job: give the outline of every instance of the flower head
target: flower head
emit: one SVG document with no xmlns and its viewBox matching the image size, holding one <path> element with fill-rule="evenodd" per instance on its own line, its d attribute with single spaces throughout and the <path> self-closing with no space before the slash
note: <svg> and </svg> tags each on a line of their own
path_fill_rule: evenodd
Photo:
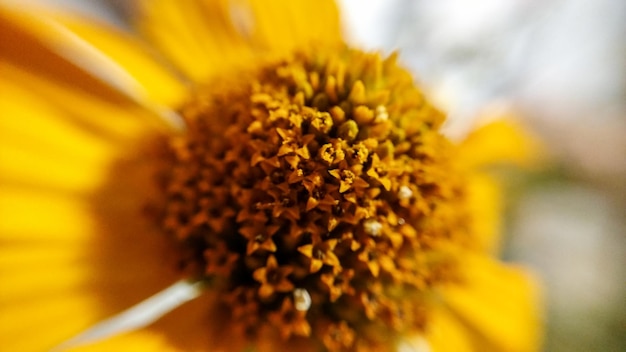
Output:
<svg viewBox="0 0 626 352">
<path fill-rule="evenodd" d="M 225 280 L 209 287 L 227 301 L 232 291 L 243 288 L 256 292 L 260 320 L 274 325 L 278 331 L 298 331 L 300 335 L 327 342 L 326 330 L 319 330 L 317 326 L 346 324 L 356 335 L 350 340 L 369 344 L 421 329 L 424 299 L 432 288 L 454 279 L 456 259 L 448 248 L 469 239 L 470 214 L 465 204 L 466 191 L 462 175 L 452 164 L 452 146 L 438 130 L 444 117 L 427 103 L 406 72 L 397 66 L 394 57 L 384 60 L 377 55 L 341 48 L 312 48 L 250 72 L 217 80 L 211 87 L 201 88 L 179 109 L 187 127 L 184 133 L 168 138 L 161 177 L 164 196 L 156 222 L 189 252 L 205 253 L 189 266 L 195 270 L 186 274 L 195 279 L 213 281 L 216 261 L 231 264 Z M 305 290 L 312 296 L 308 313 L 297 313 L 292 297 L 294 290 Z M 295 319 L 269 319 L 277 315 L 299 317 Z M 301 324 L 304 318 L 311 322 L 305 330 Z M 404 322 L 390 325 L 389 319 Z M 414 186 L 415 195 L 406 184 Z M 404 236 L 416 232 L 420 236 Z"/>
<path fill-rule="evenodd" d="M 397 65 L 396 55 L 386 58 L 346 47 L 338 37 L 333 5 L 327 2 L 305 2 L 285 7 L 257 2 L 145 2 L 139 24 L 146 38 L 192 83 L 185 86 L 157 66 L 163 88 L 149 84 L 155 78 L 136 67 L 136 62 L 156 63 L 128 43 L 128 38 L 71 17 L 57 17 L 51 28 L 63 34 L 68 28 L 114 58 L 143 88 L 144 95 L 112 97 L 90 87 L 95 102 L 78 111 L 79 122 L 67 111 L 52 116 L 62 124 L 97 127 L 94 139 L 113 136 L 109 142 L 121 151 L 104 155 L 104 180 L 84 189 L 89 210 L 82 218 L 95 218 L 101 225 L 82 236 L 95 242 L 72 251 L 88 258 L 79 265 L 99 281 L 115 280 L 131 262 L 140 269 L 129 272 L 129 287 L 140 286 L 149 271 L 157 282 L 194 281 L 192 296 L 202 295 L 185 310 L 175 311 L 148 329 L 169 340 L 162 345 L 188 349 L 250 345 L 259 349 L 294 348 L 341 350 L 393 350 L 419 336 L 434 348 L 446 348 L 447 335 L 458 345 L 473 349 L 533 350 L 534 341 L 519 345 L 519 341 L 533 336 L 532 317 L 503 328 L 495 324 L 506 312 L 527 318 L 517 307 L 530 301 L 527 286 L 519 293 L 502 292 L 490 310 L 484 295 L 526 285 L 526 278 L 492 260 L 486 248 L 492 240 L 479 211 L 495 207 L 476 186 L 485 180 L 467 159 L 469 151 L 449 141 L 440 131 L 445 116 L 429 104 L 406 70 Z M 32 25 L 33 15 L 9 9 L 2 19 L 10 29 L 49 44 L 55 37 Z M 47 81 L 31 76 L 11 54 L 4 68 L 14 77 L 44 85 Z M 138 127 L 115 118 L 109 123 L 91 119 L 89 114 L 106 114 L 106 108 L 126 112 Z M 101 289 L 89 293 L 111 312 L 131 305 L 111 298 Z M 55 86 L 34 96 L 47 102 L 46 92 L 79 95 L 72 87 Z M 17 83 L 2 83 L 20 97 L 34 98 Z M 473 325 L 486 334 L 479 339 L 469 334 L 462 324 Z M 19 234 L 25 224 L 17 221 L 1 234 Z M 44 226 L 36 231 L 44 239 L 54 238 Z M 151 127 L 147 121 L 166 121 L 168 126 Z M 26 105 L 15 110 L 26 116 L 33 113 Z M 312 10 L 320 16 L 315 22 L 305 20 Z M 461 323 L 451 317 L 449 310 L 459 313 Z M 241 20 L 251 13 L 257 14 L 254 21 Z M 30 204 L 18 191 L 14 198 Z M 254 31 L 236 25 L 253 24 Z M 54 137 L 49 140 L 53 145 L 64 140 Z"/>
</svg>

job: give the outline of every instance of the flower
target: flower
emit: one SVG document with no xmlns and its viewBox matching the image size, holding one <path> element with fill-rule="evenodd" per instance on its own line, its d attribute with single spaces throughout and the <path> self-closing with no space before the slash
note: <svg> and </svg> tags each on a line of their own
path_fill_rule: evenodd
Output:
<svg viewBox="0 0 626 352">
<path fill-rule="evenodd" d="M 348 48 L 342 43 L 334 4 L 328 1 L 276 2 L 246 1 L 140 1 L 135 21 L 140 39 L 100 23 L 43 8 L 36 13 L 9 5 L 0 6 L 2 90 L 2 192 L 0 196 L 1 304 L 0 336 L 6 349 L 23 351 L 53 348 L 151 350 L 236 350 L 251 347 L 258 350 L 389 350 L 425 346 L 435 351 L 536 351 L 538 320 L 533 282 L 523 270 L 497 262 L 498 185 L 480 168 L 496 153 L 497 159 L 524 159 L 523 143 L 506 145 L 517 132 L 497 123 L 475 133 L 458 146 L 439 132 L 445 117 L 430 105 L 394 56 L 386 58 Z M 169 311 L 178 304 L 160 300 L 178 293 L 186 303 L 150 326 L 89 345 L 62 342 L 101 321 L 146 299 L 128 312 L 135 320 L 150 295 L 160 291 L 157 310 Z"/>
</svg>

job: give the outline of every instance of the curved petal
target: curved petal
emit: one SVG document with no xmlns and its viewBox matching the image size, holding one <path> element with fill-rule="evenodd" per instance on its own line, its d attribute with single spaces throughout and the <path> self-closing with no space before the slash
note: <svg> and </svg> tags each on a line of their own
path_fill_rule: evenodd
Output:
<svg viewBox="0 0 626 352">
<path fill-rule="evenodd" d="M 541 339 L 540 332 L 541 322 L 538 288 L 533 278 L 522 269 L 501 264 L 492 259 L 476 255 L 468 255 L 463 268 L 463 283 L 448 286 L 442 290 L 444 301 L 460 322 L 464 324 L 471 335 L 476 351 L 527 352 L 538 351 Z"/>
<path fill-rule="evenodd" d="M 338 12 L 333 2 L 328 0 L 316 1 L 312 0 L 300 1 L 213 0 L 186 0 L 173 2 L 164 0 L 138 0 L 140 9 L 136 21 L 139 28 L 175 64 L 192 80 L 200 82 L 215 74 L 234 67 L 244 66 L 268 53 L 280 53 L 315 42 L 326 42 L 335 43 L 340 42 Z"/>
</svg>

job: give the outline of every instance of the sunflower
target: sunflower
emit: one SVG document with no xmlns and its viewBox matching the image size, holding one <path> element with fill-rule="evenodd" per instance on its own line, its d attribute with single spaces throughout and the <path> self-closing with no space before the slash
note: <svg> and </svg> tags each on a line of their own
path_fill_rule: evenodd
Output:
<svg viewBox="0 0 626 352">
<path fill-rule="evenodd" d="M 501 162 L 528 163 L 533 152 L 514 127 L 496 122 L 475 131 L 460 144 L 448 140 L 440 131 L 445 116 L 430 104 L 395 58 L 348 48 L 340 36 L 337 8 L 331 1 L 188 1 L 137 1 L 132 33 L 68 12 L 3 4 L 0 8 L 1 131 L 0 256 L 0 340 L 7 351 L 74 350 L 321 350 L 536 351 L 540 340 L 536 286 L 525 270 L 498 262 L 498 226 L 502 202 L 499 185 L 483 166 Z"/>
</svg>

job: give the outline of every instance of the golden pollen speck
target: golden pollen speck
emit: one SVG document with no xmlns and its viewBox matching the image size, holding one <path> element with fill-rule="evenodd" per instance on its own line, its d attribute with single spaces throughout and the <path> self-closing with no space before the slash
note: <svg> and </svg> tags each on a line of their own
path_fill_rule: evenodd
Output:
<svg viewBox="0 0 626 352">
<path fill-rule="evenodd" d="M 432 288 L 455 278 L 454 257 L 448 253 L 450 243 L 461 243 L 468 227 L 464 180 L 454 169 L 451 145 L 439 131 L 444 117 L 426 101 L 408 73 L 396 65 L 394 56 L 384 60 L 378 55 L 346 49 L 298 52 L 286 59 L 216 80 L 201 88 L 179 109 L 188 127 L 182 134 L 161 140 L 161 169 L 157 178 L 163 193 L 156 221 L 177 247 L 182 277 L 203 281 L 216 298 L 212 309 L 222 311 L 224 324 L 231 324 L 243 339 L 254 341 L 263 338 L 262 329 L 272 329 L 287 343 L 306 336 L 318 349 L 337 350 L 379 350 L 402 335 L 423 331 L 428 322 L 426 304 L 433 297 Z"/>
</svg>

